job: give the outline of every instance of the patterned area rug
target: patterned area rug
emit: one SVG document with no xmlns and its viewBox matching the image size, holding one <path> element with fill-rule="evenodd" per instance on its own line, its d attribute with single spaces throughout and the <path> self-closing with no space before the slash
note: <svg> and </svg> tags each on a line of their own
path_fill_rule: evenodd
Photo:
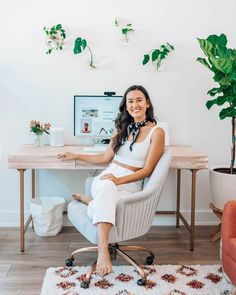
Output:
<svg viewBox="0 0 236 295">
<path fill-rule="evenodd" d="M 46 273 L 41 291 L 41 295 L 80 295 L 84 294 L 89 295 L 173 295 L 229 295 L 231 292 L 231 285 L 225 279 L 220 265 L 194 265 L 190 266 L 178 265 L 153 265 L 149 266 L 142 266 L 147 275 L 148 280 L 146 286 L 138 286 L 136 282 L 140 277 L 133 266 L 113 266 L 113 273 L 105 276 L 99 276 L 97 273 L 93 274 L 89 289 L 80 288 L 80 284 L 83 280 L 88 267 L 63 267 L 49 268 Z"/>
</svg>

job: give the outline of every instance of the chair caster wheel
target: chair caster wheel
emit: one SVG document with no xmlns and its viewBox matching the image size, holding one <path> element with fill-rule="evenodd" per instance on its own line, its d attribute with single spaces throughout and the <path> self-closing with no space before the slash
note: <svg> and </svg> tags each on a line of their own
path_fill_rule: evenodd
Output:
<svg viewBox="0 0 236 295">
<path fill-rule="evenodd" d="M 142 279 L 139 279 L 137 282 L 137 283 L 139 286 L 143 286 L 146 285 L 147 281 L 146 283 L 146 280 Z"/>
<path fill-rule="evenodd" d="M 82 283 L 81 281 L 80 287 L 86 289 L 90 288 L 89 287 L 90 282 L 88 281 L 83 281 Z"/>
<path fill-rule="evenodd" d="M 72 257 L 65 260 L 65 265 L 68 267 L 72 267 L 73 265 L 74 258 Z"/>
<path fill-rule="evenodd" d="M 154 260 L 154 256 L 148 256 L 146 259 L 147 266 L 148 265 L 152 265 Z"/>
</svg>

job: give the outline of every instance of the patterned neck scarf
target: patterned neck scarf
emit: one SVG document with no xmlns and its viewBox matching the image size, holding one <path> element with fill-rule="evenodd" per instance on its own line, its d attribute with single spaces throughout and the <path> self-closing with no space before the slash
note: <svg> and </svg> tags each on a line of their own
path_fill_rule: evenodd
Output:
<svg viewBox="0 0 236 295">
<path fill-rule="evenodd" d="M 129 148 L 130 150 L 131 151 L 132 151 L 132 147 L 136 140 L 140 132 L 140 127 L 142 127 L 148 124 L 148 122 L 145 118 L 145 120 L 141 122 L 133 122 L 128 125 L 127 130 L 127 135 L 128 133 L 127 137 L 127 139 L 129 135 L 132 134 L 132 141 Z"/>
</svg>

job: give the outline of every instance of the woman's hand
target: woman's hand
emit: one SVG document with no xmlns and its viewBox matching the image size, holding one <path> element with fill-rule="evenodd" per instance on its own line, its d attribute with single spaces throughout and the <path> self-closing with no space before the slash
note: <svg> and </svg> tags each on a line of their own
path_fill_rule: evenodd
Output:
<svg viewBox="0 0 236 295">
<path fill-rule="evenodd" d="M 119 178 L 115 177 L 112 173 L 107 173 L 109 174 L 105 174 L 100 178 L 102 179 L 111 180 L 114 184 L 119 185 L 120 183 L 119 182 Z"/>
<path fill-rule="evenodd" d="M 59 159 L 64 160 L 62 161 L 67 160 L 75 160 L 76 158 L 76 154 L 70 152 L 66 152 L 64 153 L 58 154 L 57 157 Z"/>
</svg>

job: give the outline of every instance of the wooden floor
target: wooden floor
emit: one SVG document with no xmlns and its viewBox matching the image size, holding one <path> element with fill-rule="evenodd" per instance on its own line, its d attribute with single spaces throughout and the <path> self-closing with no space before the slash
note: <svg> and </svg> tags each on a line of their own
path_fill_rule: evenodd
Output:
<svg viewBox="0 0 236 295">
<path fill-rule="evenodd" d="M 51 266 L 60 266 L 64 265 L 64 260 L 69 257 L 71 252 L 80 247 L 91 246 L 73 227 L 64 227 L 61 233 L 55 237 L 49 237 L 45 238 L 37 236 L 32 229 L 28 229 L 26 235 L 26 249 L 25 253 L 19 253 L 19 229 L 15 228 L 0 228 L 0 295 L 17 294 L 22 294 L 27 295 L 32 294 L 40 294 L 40 291 L 46 269 Z M 182 227 L 178 229 L 174 227 L 152 227 L 148 234 L 140 238 L 123 244 L 139 245 L 150 248 L 155 254 L 155 264 L 220 264 L 219 253 L 219 241 L 212 243 L 210 240 L 210 232 L 213 227 L 206 226 L 196 227 L 195 251 L 189 252 L 189 235 L 185 228 Z M 89 265 L 95 258 L 95 253 L 82 253 L 74 263 L 81 265 Z M 140 254 L 136 252 L 132 254 L 129 252 L 131 256 L 139 262 L 144 264 L 146 255 L 143 253 Z M 113 264 L 125 264 L 119 257 Z"/>
</svg>

